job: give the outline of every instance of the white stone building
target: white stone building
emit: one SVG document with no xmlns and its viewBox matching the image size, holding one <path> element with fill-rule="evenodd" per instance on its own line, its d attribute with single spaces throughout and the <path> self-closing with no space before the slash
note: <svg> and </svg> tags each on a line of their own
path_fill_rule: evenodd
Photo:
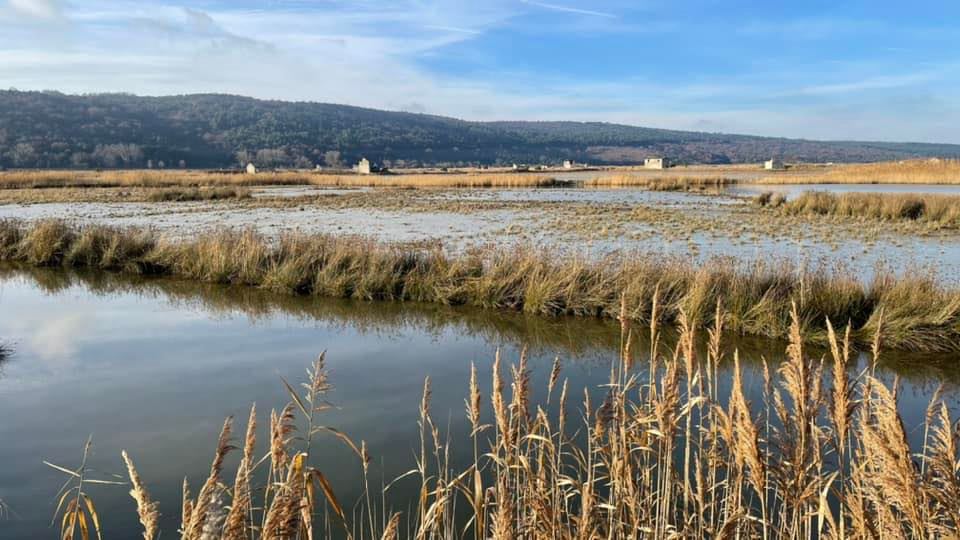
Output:
<svg viewBox="0 0 960 540">
<path fill-rule="evenodd" d="M 669 158 L 661 157 L 655 158 L 646 158 L 644 161 L 644 167 L 650 169 L 662 169 L 669 168 L 671 165 Z"/>
<path fill-rule="evenodd" d="M 368 175 L 371 174 L 371 166 L 370 162 L 366 158 L 362 158 L 359 162 L 356 168 L 358 174 Z"/>
<path fill-rule="evenodd" d="M 785 167 L 781 159 L 774 158 L 764 162 L 764 170 L 783 170 Z"/>
</svg>

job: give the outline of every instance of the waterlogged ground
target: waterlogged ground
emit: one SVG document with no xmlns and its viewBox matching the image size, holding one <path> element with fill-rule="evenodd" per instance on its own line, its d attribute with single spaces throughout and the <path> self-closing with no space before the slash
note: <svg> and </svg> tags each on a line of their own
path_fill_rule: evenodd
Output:
<svg viewBox="0 0 960 540">
<path fill-rule="evenodd" d="M 57 202 L 57 190 L 7 191 L 0 193 L 0 218 L 38 219 L 66 218 L 76 222 L 153 227 L 173 237 L 189 238 L 200 232 L 223 228 L 252 228 L 272 237 L 287 232 L 358 234 L 393 242 L 442 242 L 448 249 L 457 250 L 476 245 L 532 245 L 594 258 L 613 252 L 638 252 L 708 259 L 717 255 L 731 255 L 744 259 L 772 259 L 846 266 L 868 280 L 879 265 L 897 272 L 933 270 L 945 281 L 960 281 L 960 231 L 931 229 L 924 225 L 824 217 L 790 217 L 774 210 L 753 207 L 749 199 L 759 191 L 779 191 L 791 198 L 805 190 L 908 192 L 960 194 L 960 186 L 876 185 L 741 185 L 718 192 L 702 193 L 657 192 L 640 189 L 335 189 L 295 186 L 256 188 L 252 199 L 207 202 L 161 203 L 126 202 L 131 190 L 103 188 L 72 193 L 68 202 Z M 41 203 L 23 202 L 31 197 L 46 201 Z"/>
<path fill-rule="evenodd" d="M 373 457 L 372 470 L 374 490 L 413 467 L 413 450 L 418 447 L 416 416 L 424 376 L 432 377 L 434 419 L 451 438 L 453 462 L 460 467 L 470 459 L 463 405 L 471 362 L 478 364 L 483 395 L 489 397 L 491 362 L 498 347 L 508 362 L 516 359 L 522 346 L 529 346 L 535 403 L 542 401 L 553 357 L 559 356 L 573 396 L 588 388 L 597 404 L 620 342 L 618 325 L 590 319 L 549 319 L 434 306 L 353 302 L 277 296 L 246 288 L 225 288 L 164 280 L 136 282 L 112 276 L 0 268 L 0 338 L 14 345 L 15 353 L 0 364 L 0 498 L 10 507 L 10 518 L 0 521 L 0 539 L 51 537 L 50 521 L 63 475 L 41 463 L 43 459 L 69 467 L 77 466 L 85 439 L 92 434 L 94 445 L 90 464 L 101 478 L 124 472 L 119 454 L 123 448 L 131 454 L 153 496 L 161 501 L 163 538 L 176 536 L 181 481 L 185 476 L 197 487 L 206 475 L 219 428 L 227 414 L 245 420 L 250 404 L 256 402 L 261 418 L 260 441 L 265 440 L 266 413 L 287 403 L 279 378 L 297 381 L 312 358 L 326 350 L 334 390 L 328 397 L 336 406 L 321 421 L 367 442 Z M 901 376 L 900 406 L 912 440 L 919 445 L 924 409 L 937 384 L 944 383 L 948 405 L 956 406 L 960 379 L 956 358 L 890 354 L 883 359 L 879 372 L 886 381 Z M 323 438 L 314 463 L 328 475 L 345 507 L 361 496 L 359 461 L 342 443 Z M 105 538 L 131 538 L 139 536 L 133 503 L 122 486 L 90 486 L 90 493 L 99 508 Z M 782 357 L 783 343 L 756 340 L 728 342 L 727 353 L 739 347 L 751 401 L 760 403 L 762 382 L 758 361 L 761 356 L 776 364 Z M 386 500 L 400 510 L 407 509 L 416 481 L 401 481 L 389 490 Z M 225 467 L 232 475 L 238 458 L 234 454 Z M 573 401 L 569 411 L 573 418 L 581 405 Z M 729 379 L 729 365 L 723 366 L 721 380 Z M 867 365 L 861 356 L 856 370 Z"/>
</svg>

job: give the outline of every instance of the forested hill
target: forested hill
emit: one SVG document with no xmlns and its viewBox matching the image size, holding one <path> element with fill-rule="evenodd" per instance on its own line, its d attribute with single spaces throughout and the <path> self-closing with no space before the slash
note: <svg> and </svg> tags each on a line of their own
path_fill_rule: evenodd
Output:
<svg viewBox="0 0 960 540">
<path fill-rule="evenodd" d="M 567 159 L 596 164 L 636 163 L 651 154 L 664 155 L 686 163 L 757 162 L 771 157 L 807 161 L 869 161 L 929 156 L 960 157 L 960 145 L 862 142 L 829 142 L 665 130 L 604 123 L 556 122 L 472 122 L 430 115 L 375 110 L 334 104 L 270 101 L 227 95 L 197 95 L 150 97 L 115 94 L 74 96 L 51 92 L 26 92 L 0 90 L 0 166 L 10 168 L 72 168 L 157 166 L 203 168 L 234 166 L 242 161 L 253 161 L 261 166 L 309 167 L 352 163 L 362 156 L 389 166 L 554 163 Z"/>
</svg>

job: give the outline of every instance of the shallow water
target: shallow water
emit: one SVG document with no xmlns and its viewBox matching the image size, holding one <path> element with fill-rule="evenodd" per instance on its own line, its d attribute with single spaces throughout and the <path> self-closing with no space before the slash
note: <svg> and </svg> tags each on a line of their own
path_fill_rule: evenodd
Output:
<svg viewBox="0 0 960 540">
<path fill-rule="evenodd" d="M 298 382 L 312 359 L 325 350 L 334 390 L 328 398 L 339 407 L 326 413 L 322 421 L 368 443 L 373 459 L 373 483 L 378 487 L 413 467 L 413 450 L 418 447 L 416 418 L 424 376 L 432 377 L 434 418 L 444 432 L 450 429 L 454 462 L 462 466 L 470 459 L 463 405 L 471 361 L 477 364 L 484 396 L 489 396 L 490 367 L 498 346 L 508 363 L 516 360 L 522 347 L 529 346 L 535 403 L 543 399 L 552 358 L 560 356 L 574 396 L 586 387 L 599 397 L 620 343 L 618 325 L 593 319 L 550 319 L 429 305 L 357 302 L 278 296 L 247 288 L 228 288 L 165 280 L 134 281 L 114 276 L 0 268 L 0 339 L 14 344 L 15 354 L 0 364 L 0 497 L 11 507 L 11 518 L 0 522 L 0 537 L 7 539 L 46 537 L 56 534 L 48 527 L 63 474 L 43 465 L 42 460 L 76 468 L 87 436 L 92 434 L 94 452 L 90 462 L 101 478 L 123 473 L 119 451 L 128 450 L 153 496 L 161 502 L 163 538 L 175 536 L 182 478 L 187 475 L 195 488 L 204 479 L 224 416 L 236 415 L 238 432 L 243 429 L 250 404 L 257 403 L 263 442 L 269 409 L 282 407 L 287 400 L 279 377 Z M 908 430 L 916 442 L 927 401 L 941 381 L 951 405 L 956 405 L 960 363 L 956 357 L 889 354 L 880 369 L 885 378 L 901 375 L 901 405 Z M 341 442 L 325 437 L 317 447 L 315 464 L 328 475 L 345 507 L 361 495 L 360 462 Z M 138 535 L 134 507 L 123 486 L 91 486 L 90 493 L 98 505 L 106 538 L 132 538 Z M 730 340 L 727 348 L 739 347 L 752 400 L 759 401 L 761 355 L 776 363 L 782 356 L 783 344 L 767 340 Z M 390 491 L 390 504 L 405 510 L 416 481 L 403 481 Z M 234 454 L 225 468 L 232 476 L 238 458 Z"/>
<path fill-rule="evenodd" d="M 855 266 L 865 281 L 871 279 L 878 265 L 897 273 L 930 269 L 947 282 L 960 282 L 960 238 L 955 231 L 929 231 L 899 232 L 891 225 L 876 221 L 832 224 L 827 219 L 788 227 L 773 227 L 744 207 L 751 190 L 784 190 L 797 193 L 812 189 L 925 191 L 960 194 L 960 186 L 900 185 L 841 185 L 735 185 L 721 195 L 677 192 L 653 192 L 642 189 L 618 188 L 476 189 L 418 190 L 415 196 L 424 209 L 361 207 L 330 207 L 319 205 L 268 207 L 246 207 L 217 203 L 65 203 L 0 205 L 0 219 L 35 220 L 66 217 L 77 224 L 95 223 L 122 226 L 150 227 L 176 238 L 192 238 L 198 233 L 225 227 L 255 230 L 272 238 L 287 232 L 364 235 L 388 242 L 440 242 L 452 252 L 479 245 L 536 245 L 567 253 L 595 258 L 619 251 L 682 256 L 705 260 L 720 255 L 749 260 L 756 259 L 821 262 L 829 266 Z M 633 208 L 667 213 L 674 219 L 632 221 L 625 215 Z M 298 186 L 260 189 L 300 195 L 332 192 L 324 188 Z M 562 220 L 570 218 L 567 203 L 577 203 L 583 214 L 566 230 Z M 457 211 L 455 205 L 431 207 L 430 202 L 449 203 L 458 201 L 477 203 L 472 211 Z"/>
</svg>

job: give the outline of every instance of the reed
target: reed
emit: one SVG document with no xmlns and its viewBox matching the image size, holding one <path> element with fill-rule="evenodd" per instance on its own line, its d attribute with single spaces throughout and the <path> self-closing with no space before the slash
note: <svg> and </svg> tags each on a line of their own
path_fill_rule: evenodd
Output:
<svg viewBox="0 0 960 540">
<path fill-rule="evenodd" d="M 809 355 L 803 345 L 803 318 L 796 304 L 790 308 L 790 338 L 783 364 L 776 370 L 764 369 L 764 401 L 748 403 L 736 350 L 733 367 L 722 376 L 718 366 L 724 353 L 723 324 L 728 315 L 719 303 L 705 358 L 698 358 L 692 328 L 681 317 L 675 349 L 652 347 L 646 365 L 650 378 L 640 376 L 628 347 L 611 359 L 611 375 L 598 402 L 586 391 L 576 420 L 568 420 L 567 380 L 558 399 L 552 391 L 563 373 L 554 366 L 542 401 L 534 401 L 524 354 L 510 369 L 509 394 L 499 351 L 492 368 L 492 393 L 486 401 L 478 394 L 475 368 L 466 382 L 466 417 L 472 428 L 464 440 L 450 440 L 432 420 L 430 381 L 426 378 L 417 422 L 422 440 L 415 467 L 405 475 L 419 482 L 416 499 L 399 511 L 361 496 L 354 520 L 347 520 L 335 491 L 311 457 L 309 437 L 292 437 L 294 425 L 311 435 L 315 404 L 322 402 L 328 385 L 322 361 L 315 362 L 299 392 L 284 381 L 290 401 L 281 413 L 273 413 L 270 444 L 257 446 L 252 426 L 248 429 L 234 486 L 222 474 L 223 455 L 230 450 L 228 419 L 217 443 L 207 498 L 245 518 L 234 521 L 207 518 L 201 530 L 195 527 L 203 494 L 194 501 L 186 491 L 182 538 L 262 539 L 330 537 L 334 528 L 348 538 L 399 538 L 406 524 L 405 538 L 579 539 L 610 538 L 905 538 L 951 537 L 960 527 L 956 501 L 960 491 L 960 462 L 954 418 L 935 392 L 922 428 L 930 434 L 919 447 L 911 447 L 897 405 L 897 382 L 889 386 L 868 372 L 848 376 L 849 330 L 839 339 L 827 319 L 834 377 L 826 388 L 823 360 Z M 154 538 L 156 506 L 125 453 L 132 493 L 147 538 Z M 251 490 L 245 470 L 252 463 L 265 463 L 271 473 L 266 486 Z M 450 445 L 473 445 L 475 458 L 463 466 L 450 462 Z M 345 435 L 334 433 L 356 453 L 365 478 L 370 456 Z M 880 326 L 872 353 L 879 355 L 884 329 Z M 632 331 L 629 323 L 622 325 L 626 344 Z M 731 388 L 728 397 L 721 397 L 718 387 Z M 256 424 L 256 411 L 251 411 L 248 427 Z M 625 301 L 624 313 L 635 308 Z"/>
<path fill-rule="evenodd" d="M 798 184 L 839 183 L 868 184 L 960 184 L 960 159 L 916 159 L 903 161 L 836 165 L 825 167 L 811 167 L 792 170 L 787 174 L 774 175 L 760 179 L 757 183 L 770 184 Z"/>
<path fill-rule="evenodd" d="M 869 283 L 839 268 L 797 267 L 785 261 L 770 260 L 747 263 L 723 257 L 698 265 L 688 260 L 641 253 L 625 253 L 592 260 L 525 246 L 509 249 L 476 249 L 453 255 L 437 247 L 400 246 L 352 236 L 285 234 L 274 240 L 249 231 L 217 231 L 182 240 L 169 240 L 150 230 L 89 226 L 75 227 L 61 221 L 20 222 L 0 221 L 0 260 L 39 266 L 86 268 L 173 277 L 211 283 L 251 286 L 285 294 L 330 296 L 366 300 L 415 301 L 517 311 L 544 316 L 566 315 L 628 320 L 645 324 L 650 321 L 650 299 L 655 297 L 657 322 L 676 322 L 683 312 L 690 327 L 700 329 L 713 325 L 713 308 L 722 296 L 727 313 L 724 328 L 742 334 L 781 338 L 790 336 L 790 305 L 797 303 L 806 339 L 825 343 L 827 336 L 826 318 L 852 322 L 852 342 L 860 343 L 872 336 L 882 312 L 885 316 L 887 347 L 915 351 L 960 351 L 960 291 L 940 285 L 933 275 L 913 274 L 894 276 L 881 272 Z M 623 302 L 631 308 L 621 315 Z"/>
<path fill-rule="evenodd" d="M 737 184 L 737 179 L 719 176 L 662 176 L 617 174 L 615 175 L 603 175 L 584 182 L 585 187 L 640 187 L 655 191 L 686 191 L 691 192 L 695 191 L 718 190 L 726 186 Z"/>
<path fill-rule="evenodd" d="M 498 187 L 549 187 L 569 184 L 544 174 L 506 173 L 395 174 L 367 175 L 288 171 L 248 174 L 229 172 L 135 170 L 131 171 L 31 171 L 0 172 L 0 189 L 102 187 L 222 187 L 285 185 L 307 185 L 327 187 L 459 187 L 475 188 Z"/>
<path fill-rule="evenodd" d="M 782 206 L 786 203 L 786 199 L 785 195 L 779 193 L 775 193 L 771 191 L 766 191 L 758 194 L 752 199 L 753 205 L 761 207 L 770 207 L 777 208 Z"/>
<path fill-rule="evenodd" d="M 929 225 L 938 228 L 955 228 L 960 226 L 960 196 L 920 194 L 869 193 L 844 193 L 840 194 L 813 191 L 805 193 L 783 205 L 783 211 L 791 215 L 819 215 L 894 221 L 910 221 Z"/>
<path fill-rule="evenodd" d="M 251 194 L 250 190 L 246 188 L 230 187 L 208 187 L 204 188 L 165 188 L 149 192 L 146 199 L 151 202 L 172 202 L 205 201 L 229 199 L 247 199 L 251 198 Z"/>
</svg>

